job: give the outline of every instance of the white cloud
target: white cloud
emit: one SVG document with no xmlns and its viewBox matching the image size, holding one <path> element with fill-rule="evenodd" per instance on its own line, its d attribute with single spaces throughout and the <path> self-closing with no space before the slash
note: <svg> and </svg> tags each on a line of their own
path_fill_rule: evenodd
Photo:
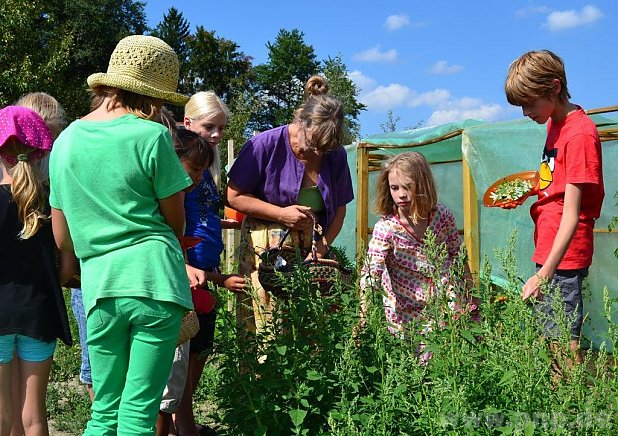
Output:
<svg viewBox="0 0 618 436">
<path fill-rule="evenodd" d="M 581 26 L 591 24 L 599 20 L 604 16 L 601 10 L 595 6 L 591 5 L 588 5 L 583 7 L 580 11 L 573 10 L 555 11 L 549 14 L 543 26 L 547 26 L 550 30 L 555 32 L 567 29 Z"/>
<path fill-rule="evenodd" d="M 463 70 L 463 66 L 455 64 L 456 65 L 449 65 L 447 61 L 441 60 L 432 65 L 429 69 L 428 72 L 435 75 L 448 75 L 457 73 Z"/>
<path fill-rule="evenodd" d="M 485 103 L 480 98 L 468 97 L 455 98 L 449 90 L 439 88 L 429 91 L 420 93 L 403 84 L 393 83 L 385 86 L 381 85 L 371 89 L 375 81 L 359 72 L 354 70 L 350 75 L 360 81 L 368 85 L 359 96 L 359 101 L 367 106 L 368 111 L 385 112 L 392 109 L 396 113 L 398 109 L 428 107 L 431 112 L 429 119 L 425 122 L 423 126 L 433 126 L 468 119 L 478 119 L 488 122 L 496 121 L 503 118 L 508 109 L 494 103 Z"/>
<path fill-rule="evenodd" d="M 379 45 L 372 48 L 368 49 L 353 56 L 354 60 L 360 61 L 371 62 L 394 62 L 398 57 L 398 53 L 396 49 L 392 49 L 385 51 L 380 51 L 380 47 Z"/>
<path fill-rule="evenodd" d="M 435 89 L 435 90 L 422 93 L 414 93 L 413 97 L 407 102 L 407 106 L 412 107 L 416 107 L 426 105 L 432 107 L 436 107 L 444 105 L 451 99 L 451 95 L 449 91 L 444 89 Z"/>
<path fill-rule="evenodd" d="M 371 89 L 375 84 L 375 80 L 369 77 L 364 75 L 361 71 L 357 70 L 348 73 L 348 78 L 354 82 L 360 90 L 361 92 Z"/>
<path fill-rule="evenodd" d="M 410 20 L 408 15 L 391 15 L 387 17 L 384 26 L 390 31 L 396 30 L 406 26 L 410 25 Z"/>
<path fill-rule="evenodd" d="M 439 109 L 433 112 L 425 124 L 427 126 L 433 126 L 458 121 L 462 121 L 468 119 L 479 119 L 487 122 L 491 122 L 500 119 L 504 109 L 499 104 L 481 104 L 475 107 L 459 107 L 459 101 L 453 101 L 449 107 Z"/>
<path fill-rule="evenodd" d="M 523 17 L 534 14 L 545 14 L 551 11 L 550 10 L 549 8 L 544 6 L 531 6 L 533 7 L 529 7 L 518 9 L 514 14 L 518 17 Z"/>
<path fill-rule="evenodd" d="M 406 105 L 406 102 L 410 99 L 412 92 L 408 87 L 398 84 L 391 84 L 387 86 L 380 86 L 368 92 L 364 93 L 359 96 L 359 100 L 369 108 L 367 109 L 382 111 L 393 109 L 393 108 Z"/>
</svg>

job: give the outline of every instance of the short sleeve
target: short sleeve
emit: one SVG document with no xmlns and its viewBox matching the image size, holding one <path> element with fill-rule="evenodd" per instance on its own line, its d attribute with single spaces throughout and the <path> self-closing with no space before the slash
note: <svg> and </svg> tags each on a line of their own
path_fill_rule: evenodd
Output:
<svg viewBox="0 0 618 436">
<path fill-rule="evenodd" d="M 597 185 L 601 183 L 600 176 L 602 174 L 601 167 L 601 162 L 599 157 L 600 143 L 592 134 L 582 133 L 572 137 L 565 148 L 565 182 L 572 184 L 588 183 Z"/>
<path fill-rule="evenodd" d="M 337 192 L 335 207 L 338 207 L 346 205 L 354 199 L 354 195 L 351 176 L 347 158 L 347 154 L 344 148 L 340 147 L 336 152 L 338 153 L 337 158 L 337 163 L 335 171 L 335 176 L 336 184 L 334 188 Z"/>
<path fill-rule="evenodd" d="M 228 174 L 228 179 L 236 185 L 242 193 L 256 194 L 263 183 L 263 174 L 267 158 L 266 151 L 263 145 L 256 140 L 259 136 L 247 141 L 242 148 L 234 162 Z"/>
<path fill-rule="evenodd" d="M 170 135 L 167 131 L 161 133 L 154 142 L 149 157 L 148 165 L 153 182 L 154 190 L 156 198 L 161 199 L 166 198 L 192 185 L 192 181 L 184 169 L 173 148 Z"/>
</svg>

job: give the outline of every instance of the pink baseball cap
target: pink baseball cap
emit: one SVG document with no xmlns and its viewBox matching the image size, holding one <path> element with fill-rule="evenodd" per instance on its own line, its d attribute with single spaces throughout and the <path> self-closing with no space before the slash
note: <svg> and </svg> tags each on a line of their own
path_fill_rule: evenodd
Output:
<svg viewBox="0 0 618 436">
<path fill-rule="evenodd" d="M 52 148 L 53 140 L 51 132 L 44 120 L 34 111 L 28 108 L 17 106 L 8 106 L 0 110 L 0 154 L 10 163 L 14 165 L 20 160 L 34 160 L 39 159 L 47 154 Z M 16 156 L 3 152 L 3 147 L 8 143 L 11 138 L 15 138 L 22 144 L 33 149 L 31 152 L 21 154 Z"/>
</svg>

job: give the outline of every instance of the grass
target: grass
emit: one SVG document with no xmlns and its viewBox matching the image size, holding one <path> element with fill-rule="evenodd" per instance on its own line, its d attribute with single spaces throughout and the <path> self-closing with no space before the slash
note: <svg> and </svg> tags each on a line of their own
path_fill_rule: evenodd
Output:
<svg viewBox="0 0 618 436">
<path fill-rule="evenodd" d="M 358 290 L 353 286 L 341 286 L 327 297 L 310 284 L 308 276 L 301 270 L 286 284 L 288 288 L 302 291 L 293 302 L 280 300 L 271 330 L 254 336 L 237 331 L 234 314 L 226 310 L 228 293 L 221 291 L 215 355 L 207 366 L 196 396 L 197 421 L 216 425 L 222 434 L 238 435 L 319 434 L 346 435 L 537 435 L 618 435 L 618 350 L 586 352 L 584 365 L 567 366 L 568 353 L 555 351 L 539 338 L 539 327 L 531 307 L 517 297 L 521 284 L 514 266 L 514 235 L 506 248 L 495 253 L 508 284 L 501 290 L 491 283 L 491 266 L 486 260 L 475 294 L 481 299 L 482 321 L 476 322 L 466 315 L 456 315 L 449 309 L 446 288 L 439 288 L 425 313 L 432 328 L 422 335 L 413 332 L 402 339 L 388 333 L 379 292 L 372 295 L 366 327 L 358 331 Z M 87 419 L 88 397 L 75 383 L 79 368 L 79 347 L 59 346 L 48 397 L 48 409 L 57 429 L 78 435 Z M 605 313 L 610 323 L 609 339 L 618 345 L 614 304 L 605 289 Z M 562 334 L 557 340 L 559 350 L 567 350 L 568 334 L 565 316 L 558 316 Z M 428 249 L 435 266 L 443 262 L 443 247 L 430 244 Z M 427 364 L 420 363 L 418 349 L 422 346 L 433 355 Z M 453 268 L 452 275 L 462 278 L 464 257 Z M 556 361 L 562 369 L 562 376 L 558 378 L 552 368 Z"/>
</svg>

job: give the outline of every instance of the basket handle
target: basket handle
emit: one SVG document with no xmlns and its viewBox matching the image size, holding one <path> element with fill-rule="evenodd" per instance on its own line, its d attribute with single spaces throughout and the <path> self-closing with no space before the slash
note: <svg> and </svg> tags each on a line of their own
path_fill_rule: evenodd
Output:
<svg viewBox="0 0 618 436">
<path fill-rule="evenodd" d="M 290 233 L 291 229 L 290 228 L 286 228 L 281 237 L 277 245 L 277 250 L 281 251 L 284 243 L 286 239 Z"/>
<path fill-rule="evenodd" d="M 312 233 L 312 249 L 311 247 L 312 260 L 314 263 L 318 263 L 317 250 L 317 242 L 320 241 L 322 242 L 326 249 L 326 253 L 328 253 L 330 249 L 326 239 L 323 233 L 321 225 L 316 221 L 315 216 L 313 220 L 314 221 Z"/>
</svg>

